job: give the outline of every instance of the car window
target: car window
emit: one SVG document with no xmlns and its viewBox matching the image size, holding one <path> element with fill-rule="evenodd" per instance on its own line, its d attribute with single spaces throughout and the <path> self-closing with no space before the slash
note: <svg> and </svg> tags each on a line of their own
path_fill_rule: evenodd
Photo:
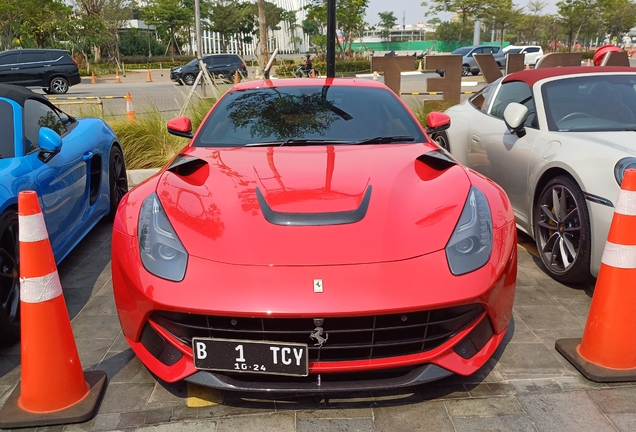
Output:
<svg viewBox="0 0 636 432">
<path fill-rule="evenodd" d="M 46 62 L 47 60 L 46 54 L 43 52 L 21 52 L 20 55 L 20 62 L 23 63 Z"/>
<path fill-rule="evenodd" d="M 214 58 L 215 57 L 205 57 L 203 60 L 206 65 L 208 66 L 212 66 L 214 63 L 215 65 Z"/>
<path fill-rule="evenodd" d="M 566 132 L 599 131 L 617 131 L 621 130 L 636 131 L 636 74 L 608 74 L 576 77 L 550 81 L 544 84 L 541 89 L 546 113 L 546 118 L 549 130 Z"/>
<path fill-rule="evenodd" d="M 13 107 L 7 101 L 0 101 L 0 128 L 2 131 L 3 138 L 0 142 L 0 157 L 5 158 L 10 158 L 15 156 L 14 139 Z"/>
<path fill-rule="evenodd" d="M 536 119 L 536 111 L 531 89 L 525 82 L 517 81 L 503 83 L 495 97 L 490 112 L 492 116 L 503 119 L 504 112 L 509 103 L 516 102 L 526 106 L 528 109 L 528 115 L 524 124 L 526 127 L 539 128 Z"/>
<path fill-rule="evenodd" d="M 344 86 L 304 86 L 297 87 L 282 87 L 240 90 L 230 92 L 220 100 L 206 121 L 193 145 L 207 147 L 231 147 L 276 142 L 283 144 L 287 140 L 338 141 L 349 143 L 378 137 L 401 136 L 413 137 L 397 142 L 423 142 L 427 140 L 420 126 L 394 93 L 386 89 Z"/>
<path fill-rule="evenodd" d="M 540 48 L 538 47 L 528 47 L 525 52 L 528 53 L 534 53 L 539 52 Z"/>
<path fill-rule="evenodd" d="M 495 92 L 495 91 L 502 79 L 501 78 L 483 88 L 479 93 L 470 98 L 469 102 L 476 108 L 480 110 L 485 113 L 488 113 L 492 98 Z"/>
<path fill-rule="evenodd" d="M 0 58 L 0 64 L 3 65 L 17 64 L 19 62 L 18 57 L 19 53 L 15 52 L 16 53 L 9 53 L 1 57 Z"/>
<path fill-rule="evenodd" d="M 461 55 L 465 55 L 469 53 L 470 52 L 472 48 L 468 47 L 462 47 L 464 48 L 460 48 L 452 52 L 451 54 Z"/>
<path fill-rule="evenodd" d="M 26 99 L 24 106 L 24 131 L 27 142 L 27 152 L 39 149 L 38 138 L 39 131 L 41 127 L 47 127 L 55 131 L 59 135 L 63 135 L 66 131 L 65 127 L 57 112 L 48 106 L 36 100 L 30 99 Z"/>
<path fill-rule="evenodd" d="M 65 53 L 58 51 L 46 51 L 46 56 L 49 61 L 56 61 L 65 56 Z M 67 60 L 70 61 L 70 55 L 66 54 L 66 56 L 68 56 Z"/>
</svg>

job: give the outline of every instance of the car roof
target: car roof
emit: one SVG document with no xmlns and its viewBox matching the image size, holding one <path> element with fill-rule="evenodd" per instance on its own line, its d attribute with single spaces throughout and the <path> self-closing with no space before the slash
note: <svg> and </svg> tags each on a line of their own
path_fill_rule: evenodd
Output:
<svg viewBox="0 0 636 432">
<path fill-rule="evenodd" d="M 26 100 L 31 99 L 39 101 L 51 107 L 53 107 L 52 103 L 48 99 L 43 96 L 32 91 L 24 87 L 19 86 L 15 85 L 5 84 L 0 84 L 0 97 L 9 99 L 14 101 L 23 107 Z"/>
<path fill-rule="evenodd" d="M 344 78 L 314 78 L 310 79 L 304 78 L 290 78 L 286 79 L 245 81 L 234 86 L 231 90 L 243 90 L 260 88 L 264 87 L 269 88 L 283 87 L 332 86 L 341 86 L 389 89 L 385 85 L 377 81 L 366 79 Z"/>
<path fill-rule="evenodd" d="M 636 69 L 629 67 L 591 66 L 570 66 L 568 67 L 555 67 L 526 70 L 512 73 L 503 78 L 502 82 L 520 81 L 524 82 L 530 86 L 532 86 L 537 82 L 546 78 L 555 77 L 564 77 L 570 75 L 595 74 L 602 73 L 636 73 Z"/>
</svg>

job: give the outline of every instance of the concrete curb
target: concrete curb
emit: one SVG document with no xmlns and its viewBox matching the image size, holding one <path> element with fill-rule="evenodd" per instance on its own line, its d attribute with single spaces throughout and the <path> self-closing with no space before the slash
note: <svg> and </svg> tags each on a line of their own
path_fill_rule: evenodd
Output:
<svg viewBox="0 0 636 432">
<path fill-rule="evenodd" d="M 154 168 L 150 169 L 145 169 L 127 170 L 127 174 L 129 189 L 144 181 L 150 177 L 158 172 L 161 168 Z"/>
</svg>

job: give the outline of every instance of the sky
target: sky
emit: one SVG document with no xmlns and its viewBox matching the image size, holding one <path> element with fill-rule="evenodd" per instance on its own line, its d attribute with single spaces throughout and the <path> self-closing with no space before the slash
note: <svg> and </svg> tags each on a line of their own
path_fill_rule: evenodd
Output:
<svg viewBox="0 0 636 432">
<path fill-rule="evenodd" d="M 423 16 L 427 9 L 421 6 L 422 0 L 369 0 L 369 4 L 365 21 L 372 25 L 377 24 L 380 20 L 378 16 L 378 12 L 392 11 L 398 19 L 398 24 L 402 24 L 403 13 L 405 12 L 405 24 L 416 24 L 419 22 L 425 22 L 432 18 Z M 547 4 L 541 13 L 548 14 L 556 13 L 556 2 L 559 0 L 544 0 Z M 526 6 L 527 0 L 512 0 L 518 6 Z M 441 20 L 446 20 L 450 19 L 450 14 L 439 15 Z"/>
</svg>

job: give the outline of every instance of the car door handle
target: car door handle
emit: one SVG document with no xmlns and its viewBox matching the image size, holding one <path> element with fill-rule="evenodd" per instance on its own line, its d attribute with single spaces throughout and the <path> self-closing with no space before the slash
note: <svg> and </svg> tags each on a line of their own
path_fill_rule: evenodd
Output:
<svg viewBox="0 0 636 432">
<path fill-rule="evenodd" d="M 12 68 L 9 70 L 18 70 L 21 68 Z"/>
<path fill-rule="evenodd" d="M 86 161 L 92 158 L 93 157 L 93 153 L 90 151 L 89 151 L 85 153 L 84 154 L 82 157 L 83 161 Z"/>
<path fill-rule="evenodd" d="M 474 143 L 477 143 L 481 141 L 481 139 L 478 135 L 474 134 L 472 134 L 471 138 Z"/>
</svg>

